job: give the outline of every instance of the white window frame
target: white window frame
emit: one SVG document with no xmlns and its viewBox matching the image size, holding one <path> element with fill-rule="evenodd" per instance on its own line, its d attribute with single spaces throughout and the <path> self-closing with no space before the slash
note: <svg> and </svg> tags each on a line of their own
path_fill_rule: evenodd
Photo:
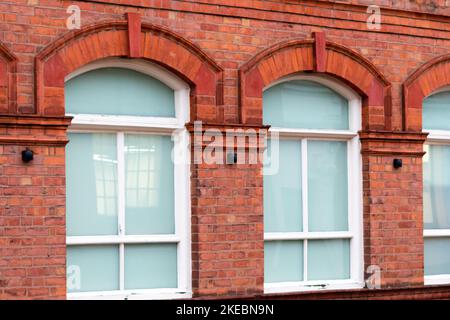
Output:
<svg viewBox="0 0 450 320">
<path fill-rule="evenodd" d="M 296 75 L 286 77 L 268 86 L 264 90 L 284 82 L 299 80 L 306 80 L 315 82 L 330 88 L 348 100 L 349 104 L 349 130 L 324 130 L 271 127 L 269 131 L 278 133 L 280 139 L 295 139 L 302 143 L 302 188 L 303 232 L 275 232 L 271 233 L 265 232 L 263 241 L 290 240 L 303 240 L 304 251 L 303 264 L 303 279 L 307 279 L 307 241 L 313 239 L 350 239 L 350 279 L 289 282 L 264 283 L 264 293 L 280 293 L 325 290 L 347 289 L 364 288 L 363 263 L 363 244 L 362 237 L 363 225 L 362 214 L 363 210 L 362 197 L 362 159 L 360 151 L 360 143 L 358 132 L 361 128 L 361 98 L 354 91 L 332 79 L 319 75 Z M 307 160 L 307 140 L 326 140 L 347 141 L 348 190 L 349 230 L 341 232 L 308 232 L 308 215 Z"/>
<path fill-rule="evenodd" d="M 429 134 L 425 143 L 425 145 L 445 145 L 450 147 L 450 130 L 428 130 L 424 127 L 423 132 L 428 132 Z M 442 275 L 424 275 L 424 281 L 425 285 L 431 285 L 450 284 L 450 274 L 444 274 Z M 424 239 L 428 238 L 450 238 L 450 229 L 424 229 L 423 233 Z M 450 86 L 446 86 L 428 95 L 424 100 L 429 97 L 433 95 L 441 92 L 450 91 Z"/>
<path fill-rule="evenodd" d="M 66 82 L 75 77 L 89 71 L 109 67 L 116 67 L 134 70 L 156 78 L 174 90 L 175 100 L 175 117 L 170 118 L 84 114 L 66 114 L 73 117 L 68 133 L 79 133 L 84 132 L 95 133 L 104 132 L 117 133 L 118 178 L 118 226 L 119 234 L 112 236 L 84 236 L 66 237 L 66 246 L 79 245 L 112 244 L 119 244 L 120 268 L 119 291 L 104 291 L 67 293 L 67 299 L 158 299 L 191 298 L 192 294 L 191 238 L 190 229 L 191 224 L 190 195 L 189 135 L 184 124 L 189 121 L 189 104 L 190 90 L 189 86 L 173 74 L 150 62 L 139 60 L 130 60 L 118 58 L 108 58 L 86 65 L 65 78 Z M 172 136 L 174 141 L 174 147 L 173 154 L 181 157 L 182 161 L 174 160 L 174 199 L 175 221 L 175 234 L 169 235 L 125 235 L 125 204 L 124 135 L 132 133 L 165 135 Z M 138 243 L 177 243 L 177 288 L 124 290 L 124 245 Z"/>
</svg>

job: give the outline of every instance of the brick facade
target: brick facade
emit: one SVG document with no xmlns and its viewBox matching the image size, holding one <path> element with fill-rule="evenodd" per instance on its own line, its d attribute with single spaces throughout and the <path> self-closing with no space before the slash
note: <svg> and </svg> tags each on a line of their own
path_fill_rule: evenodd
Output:
<svg viewBox="0 0 450 320">
<path fill-rule="evenodd" d="M 92 61 L 108 57 L 142 58 L 154 62 L 176 74 L 191 86 L 191 121 L 202 120 L 206 126 L 224 131 L 228 128 L 265 128 L 262 119 L 262 88 L 282 77 L 300 72 L 324 74 L 351 87 L 362 97 L 362 129 L 360 136 L 363 161 L 363 182 L 364 262 L 366 267 L 375 264 L 381 267 L 382 289 L 288 295 L 293 298 L 449 298 L 450 287 L 423 287 L 422 156 L 426 134 L 421 132 L 422 101 L 429 93 L 450 83 L 450 21 L 443 1 L 418 2 L 413 6 L 402 0 L 389 9 L 386 1 L 372 1 L 382 7 L 382 26 L 380 30 L 368 30 L 365 1 L 329 1 L 263 0 L 243 1 L 221 0 L 108 0 L 86 1 L 52 0 L 2 0 L 0 8 L 0 299 L 35 298 L 65 298 L 65 147 L 70 119 L 64 116 L 64 77 Z M 264 267 L 263 214 L 263 183 L 259 165 L 217 165 L 193 164 L 191 171 L 193 297 L 263 297 Z M 67 7 L 73 3 L 81 8 L 81 30 L 68 31 L 66 27 Z M 23 164 L 20 153 L 26 147 L 32 148 L 36 155 L 33 163 Z M 395 170 L 391 164 L 394 158 L 403 158 L 403 167 Z"/>
</svg>

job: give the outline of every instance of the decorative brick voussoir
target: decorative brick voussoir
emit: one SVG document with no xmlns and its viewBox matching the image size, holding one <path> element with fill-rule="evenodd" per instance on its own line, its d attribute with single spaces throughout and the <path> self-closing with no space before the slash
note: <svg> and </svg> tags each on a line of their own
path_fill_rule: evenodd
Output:
<svg viewBox="0 0 450 320">
<path fill-rule="evenodd" d="M 403 85 L 403 129 L 409 131 L 422 131 L 422 108 L 424 99 L 434 92 L 446 86 L 450 85 L 450 54 L 444 54 L 446 55 L 439 56 L 425 63 L 410 75 Z"/>
<path fill-rule="evenodd" d="M 336 43 L 326 41 L 324 33 L 314 32 L 314 39 L 290 40 L 279 43 L 261 52 L 241 67 L 239 72 L 240 80 L 240 112 L 241 122 L 245 124 L 262 124 L 262 95 L 265 87 L 283 78 L 294 74 L 314 71 L 319 74 L 325 74 L 333 77 L 343 82 L 360 94 L 363 100 L 363 128 L 367 130 L 389 130 L 391 126 L 391 117 L 392 113 L 390 84 L 378 69 L 369 61 L 356 52 Z M 381 108 L 383 113 L 377 112 Z"/>
<path fill-rule="evenodd" d="M 192 119 L 201 119 L 205 121 L 223 122 L 223 70 L 210 57 L 194 44 L 173 32 L 161 27 L 141 21 L 140 15 L 129 12 L 127 21 L 110 21 L 98 23 L 85 27 L 80 30 L 68 33 L 43 49 L 36 57 L 35 83 L 36 97 L 36 111 L 37 115 L 58 116 L 64 115 L 64 77 L 83 66 L 100 59 L 111 57 L 124 57 L 145 59 L 158 64 L 173 72 L 192 87 L 193 100 L 191 113 Z M 211 108 L 212 113 L 206 117 L 201 113 L 197 113 L 197 103 L 200 98 L 209 98 L 210 102 L 205 105 Z"/>
</svg>

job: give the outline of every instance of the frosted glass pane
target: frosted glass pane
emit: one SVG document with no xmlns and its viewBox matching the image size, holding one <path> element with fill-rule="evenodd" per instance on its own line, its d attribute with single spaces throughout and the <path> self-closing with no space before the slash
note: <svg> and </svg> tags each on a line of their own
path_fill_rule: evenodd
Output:
<svg viewBox="0 0 450 320">
<path fill-rule="evenodd" d="M 327 280 L 350 279 L 350 241 L 339 239 L 337 240 L 308 240 L 308 280 Z"/>
<path fill-rule="evenodd" d="M 424 250 L 425 270 L 425 275 L 431 275 L 450 274 L 450 238 L 429 238 L 424 240 L 425 242 Z"/>
<path fill-rule="evenodd" d="M 437 93 L 425 99 L 423 105 L 423 129 L 440 130 L 450 130 L 450 92 L 440 92 L 442 93 Z"/>
<path fill-rule="evenodd" d="M 334 141 L 308 141 L 308 203 L 309 213 L 308 217 L 309 225 L 309 231 L 344 231 L 348 230 L 348 188 L 347 165 L 347 143 Z"/>
<path fill-rule="evenodd" d="M 177 244 L 156 244 L 146 245 L 140 244 L 138 245 L 125 245 L 125 289 L 140 289 L 163 288 L 177 288 Z"/>
<path fill-rule="evenodd" d="M 173 143 L 170 136 L 142 135 L 125 135 L 126 198 L 125 202 L 126 206 L 126 234 L 172 234 L 175 232 L 174 213 L 174 166 L 171 158 L 171 154 Z"/>
<path fill-rule="evenodd" d="M 67 249 L 67 284 L 68 292 L 98 291 L 119 290 L 119 250 L 118 246 L 106 245 L 98 246 L 69 246 Z"/>
<path fill-rule="evenodd" d="M 423 159 L 424 181 L 424 229 L 450 229 L 450 146 L 440 145 L 426 145 L 425 148 L 426 153 Z"/>
<path fill-rule="evenodd" d="M 264 274 L 266 284 L 267 283 L 278 282 L 299 281 L 303 280 L 303 241 L 265 241 Z"/>
<path fill-rule="evenodd" d="M 348 101 L 331 89 L 315 82 L 300 80 L 295 80 L 276 85 L 263 92 L 263 113 L 264 123 L 269 124 L 275 127 L 317 129 L 349 129 L 349 124 Z"/>
<path fill-rule="evenodd" d="M 297 140 L 279 140 L 279 154 L 272 154 L 272 147 L 269 139 L 267 154 L 272 156 L 272 162 L 278 156 L 279 164 L 279 169 L 277 174 L 273 175 L 264 175 L 264 219 L 266 232 L 277 232 L 302 231 L 302 217 L 301 162 L 301 141 Z"/>
<path fill-rule="evenodd" d="M 97 235 L 117 235 L 118 208 L 117 203 L 117 164 L 116 135 L 110 134 L 70 133 L 69 138 L 70 142 L 67 147 L 66 158 L 67 235 L 72 236 Z"/>
<path fill-rule="evenodd" d="M 84 73 L 66 82 L 65 89 L 66 109 L 67 113 L 84 114 L 123 115 L 148 116 L 171 117 L 175 117 L 174 96 L 174 91 L 163 83 L 147 75 L 133 70 L 118 68 L 103 68 Z"/>
</svg>

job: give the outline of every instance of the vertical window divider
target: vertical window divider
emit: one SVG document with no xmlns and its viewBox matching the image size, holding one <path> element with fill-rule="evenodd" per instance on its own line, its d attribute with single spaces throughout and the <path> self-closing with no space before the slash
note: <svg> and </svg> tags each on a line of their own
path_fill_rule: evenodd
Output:
<svg viewBox="0 0 450 320">
<path fill-rule="evenodd" d="M 119 238 L 122 238 L 125 234 L 125 151 L 124 132 L 117 132 L 117 152 L 118 166 L 117 164 L 118 172 L 118 228 Z M 119 286 L 120 290 L 124 290 L 125 286 L 125 281 L 124 277 L 125 269 L 125 259 L 124 244 L 122 241 L 119 245 L 119 257 L 120 261 L 119 270 L 120 277 Z"/>
<path fill-rule="evenodd" d="M 303 226 L 302 230 L 306 235 L 308 232 L 308 168 L 307 145 L 307 139 L 301 139 L 301 159 L 302 159 L 301 163 L 302 169 L 301 167 L 302 177 L 302 207 L 303 215 L 302 213 Z M 305 238 L 303 241 L 303 281 L 307 281 L 308 269 L 308 263 L 307 244 L 308 240 Z"/>
</svg>

